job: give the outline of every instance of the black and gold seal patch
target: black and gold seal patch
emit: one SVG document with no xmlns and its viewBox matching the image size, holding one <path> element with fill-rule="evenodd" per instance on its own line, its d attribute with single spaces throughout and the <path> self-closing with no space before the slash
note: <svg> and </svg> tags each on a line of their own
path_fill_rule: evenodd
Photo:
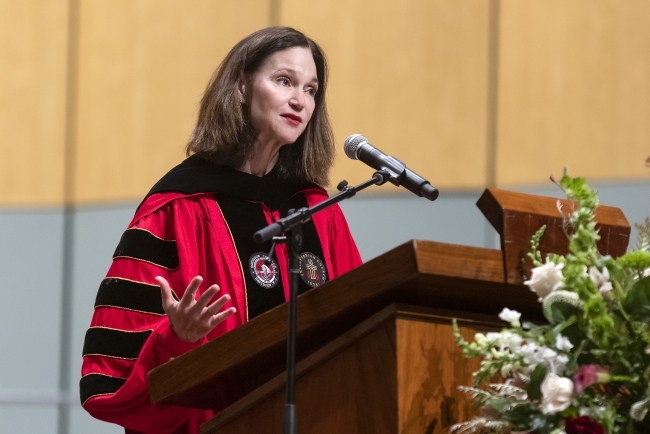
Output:
<svg viewBox="0 0 650 434">
<path fill-rule="evenodd" d="M 306 251 L 300 257 L 300 274 L 303 281 L 312 287 L 319 286 L 327 281 L 327 272 L 324 263 L 315 255 Z"/>
<path fill-rule="evenodd" d="M 279 280 L 279 271 L 277 263 L 266 254 L 261 252 L 252 255 L 249 261 L 249 270 L 256 283 L 260 286 L 267 289 L 275 287 Z"/>
</svg>

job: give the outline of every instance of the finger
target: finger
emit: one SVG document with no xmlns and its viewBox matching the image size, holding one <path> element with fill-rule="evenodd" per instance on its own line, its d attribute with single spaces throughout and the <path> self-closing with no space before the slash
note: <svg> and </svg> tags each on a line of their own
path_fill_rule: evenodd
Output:
<svg viewBox="0 0 650 434">
<path fill-rule="evenodd" d="M 206 307 L 208 303 L 220 289 L 217 284 L 211 286 L 201 295 L 193 309 L 195 309 L 199 312 L 202 312 L 205 307 Z"/>
<path fill-rule="evenodd" d="M 228 309 L 215 315 L 209 320 L 208 325 L 209 329 L 211 330 L 217 325 L 232 315 L 236 312 L 236 307 L 232 307 Z"/>
<path fill-rule="evenodd" d="M 192 305 L 195 300 L 196 291 L 204 279 L 200 276 L 195 276 L 190 283 L 184 293 L 181 299 L 180 303 L 182 308 L 186 308 Z"/>
<path fill-rule="evenodd" d="M 163 308 L 167 313 L 169 309 L 173 308 L 176 303 L 175 299 L 174 299 L 172 294 L 172 290 L 167 280 L 160 276 L 157 276 L 155 279 L 159 285 L 161 289 L 161 295 Z"/>
<path fill-rule="evenodd" d="M 228 303 L 231 299 L 230 295 L 226 294 L 221 297 L 209 306 L 206 310 L 203 316 L 206 317 L 210 317 L 216 314 L 222 309 L 224 305 Z"/>
</svg>

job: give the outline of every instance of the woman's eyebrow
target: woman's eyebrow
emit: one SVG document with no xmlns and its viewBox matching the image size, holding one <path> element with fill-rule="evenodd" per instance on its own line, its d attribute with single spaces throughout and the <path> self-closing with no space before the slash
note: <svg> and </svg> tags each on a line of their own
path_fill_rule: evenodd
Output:
<svg viewBox="0 0 650 434">
<path fill-rule="evenodd" d="M 295 75 L 297 71 L 291 68 L 289 68 L 283 67 L 276 70 L 275 73 L 286 73 Z M 311 78 L 310 83 L 314 83 L 318 84 L 318 78 L 315 76 Z"/>
</svg>

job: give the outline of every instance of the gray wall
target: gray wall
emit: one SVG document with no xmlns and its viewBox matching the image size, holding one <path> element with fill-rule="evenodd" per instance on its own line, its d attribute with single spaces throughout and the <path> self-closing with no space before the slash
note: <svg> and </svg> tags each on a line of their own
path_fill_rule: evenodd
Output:
<svg viewBox="0 0 650 434">
<path fill-rule="evenodd" d="M 69 434 L 123 432 L 119 427 L 93 420 L 80 407 L 77 391 L 83 338 L 90 320 L 96 290 L 110 263 L 112 253 L 137 204 L 130 203 L 122 205 L 80 208 L 73 215 L 71 301 L 67 306 L 61 306 L 62 292 L 63 212 L 59 210 L 0 210 L 0 297 L 0 349 L 0 433 L 58 433 L 59 403 L 69 412 Z M 341 204 L 364 259 L 368 260 L 397 245 L 414 238 L 485 247 L 497 247 L 497 235 L 474 205 L 481 192 L 443 193 L 435 203 L 408 195 L 382 196 L 366 193 Z M 650 214 L 650 183 L 595 184 L 600 191 L 601 203 L 621 207 L 631 223 L 638 223 Z M 61 347 L 61 319 L 64 315 L 71 320 L 70 349 L 69 383 L 66 388 L 59 385 L 62 377 L 59 366 Z M 562 197 L 561 191 L 549 184 L 545 186 L 510 188 L 514 190 Z"/>
</svg>

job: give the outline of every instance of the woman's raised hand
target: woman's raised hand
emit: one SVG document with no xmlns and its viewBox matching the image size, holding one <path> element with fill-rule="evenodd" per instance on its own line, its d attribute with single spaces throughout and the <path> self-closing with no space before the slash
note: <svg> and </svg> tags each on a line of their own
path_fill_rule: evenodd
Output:
<svg viewBox="0 0 650 434">
<path fill-rule="evenodd" d="M 160 286 L 161 290 L 163 307 L 168 317 L 172 330 L 179 339 L 188 342 L 196 342 L 205 336 L 218 324 L 236 312 L 236 308 L 231 307 L 221 312 L 222 307 L 230 300 L 230 296 L 226 294 L 208 306 L 209 302 L 220 289 L 216 284 L 211 286 L 195 301 L 196 291 L 204 279 L 200 276 L 194 277 L 188 286 L 180 301 L 176 301 L 172 295 L 172 289 L 165 278 L 158 276 L 156 280 Z"/>
</svg>

